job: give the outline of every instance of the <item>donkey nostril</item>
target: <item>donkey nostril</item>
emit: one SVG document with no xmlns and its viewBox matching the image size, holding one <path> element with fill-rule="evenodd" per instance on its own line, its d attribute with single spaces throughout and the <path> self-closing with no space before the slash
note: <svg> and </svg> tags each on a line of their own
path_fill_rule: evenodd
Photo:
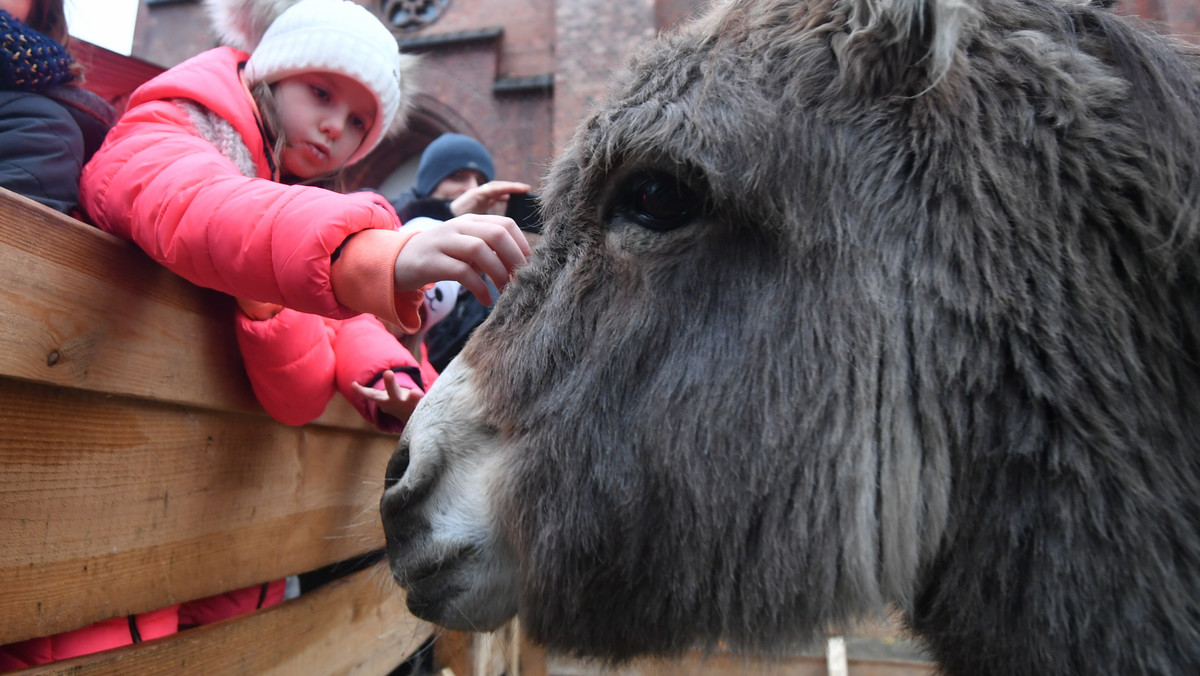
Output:
<svg viewBox="0 0 1200 676">
<path fill-rule="evenodd" d="M 404 475 L 407 469 L 409 462 L 409 448 L 406 442 L 401 442 L 392 456 L 386 468 L 385 481 L 385 490 L 389 489 L 398 483 Z"/>
</svg>

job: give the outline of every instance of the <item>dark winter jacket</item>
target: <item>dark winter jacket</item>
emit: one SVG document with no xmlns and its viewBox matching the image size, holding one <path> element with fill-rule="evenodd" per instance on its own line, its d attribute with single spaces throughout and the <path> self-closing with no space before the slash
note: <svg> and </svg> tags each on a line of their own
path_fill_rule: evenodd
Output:
<svg viewBox="0 0 1200 676">
<path fill-rule="evenodd" d="M 60 85 L 40 94 L 18 91 L 0 91 L 0 185 L 64 213 L 71 213 L 78 205 L 79 180 L 82 167 L 100 145 L 107 131 L 115 119 L 115 112 L 109 104 L 91 92 L 69 85 Z"/>
<path fill-rule="evenodd" d="M 78 183 L 83 165 L 99 147 L 116 118 L 116 112 L 108 103 L 93 93 L 71 84 L 76 78 L 71 57 L 62 44 L 30 27 L 6 11 L 0 10 L 0 185 L 65 213 L 73 212 L 78 204 Z"/>
</svg>

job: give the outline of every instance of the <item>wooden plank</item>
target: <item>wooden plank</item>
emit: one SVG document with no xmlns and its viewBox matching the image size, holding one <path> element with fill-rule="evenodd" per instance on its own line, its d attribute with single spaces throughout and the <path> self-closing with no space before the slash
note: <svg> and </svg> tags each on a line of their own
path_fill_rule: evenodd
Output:
<svg viewBox="0 0 1200 676">
<path fill-rule="evenodd" d="M 547 666 L 547 653 L 544 647 L 534 644 L 522 633 L 520 637 L 519 656 L 520 672 L 521 676 L 547 676 L 549 672 Z"/>
<path fill-rule="evenodd" d="M 557 655 L 542 654 L 538 665 L 536 648 L 527 641 L 521 650 L 522 661 L 539 666 L 542 674 L 549 673 L 558 676 L 711 676 L 773 676 L 780 674 L 791 676 L 833 676 L 838 673 L 854 676 L 933 676 L 938 672 L 916 640 L 906 633 L 898 611 L 892 610 L 885 616 L 863 621 L 829 636 L 824 646 L 815 645 L 796 651 L 769 657 L 736 654 L 722 647 L 710 652 L 694 651 L 674 660 L 642 659 L 619 665 L 609 665 Z"/>
<path fill-rule="evenodd" d="M 313 674 L 323 676 L 352 675 L 385 675 L 418 649 L 434 630 L 432 626 L 409 615 L 405 607 L 402 591 L 386 580 L 387 571 L 382 565 L 355 574 L 296 599 L 265 610 L 133 646 L 56 663 L 20 672 L 27 675 L 54 674 L 74 676 L 212 674 L 224 676 Z"/>
<path fill-rule="evenodd" d="M 829 676 L 825 656 L 802 656 L 774 659 L 767 659 L 738 656 L 723 653 L 706 656 L 695 652 L 677 660 L 640 660 L 624 665 L 611 667 L 600 663 L 582 660 L 550 659 L 548 672 L 557 676 L 776 676 L 783 674 L 790 676 Z M 885 660 L 859 659 L 851 658 L 847 660 L 849 676 L 935 676 L 938 672 L 933 665 L 925 663 Z"/>
<path fill-rule="evenodd" d="M 233 301 L 229 296 L 194 285 L 168 271 L 131 244 L 0 187 L 0 375 L 115 394 L 121 394 L 221 410 L 262 413 L 243 371 L 233 327 Z M 341 397 L 336 396 L 319 423 L 364 430 L 370 427 Z"/>
<path fill-rule="evenodd" d="M 446 631 L 440 635 L 434 645 L 434 654 L 435 666 L 441 670 L 440 674 L 443 676 L 448 672 L 454 676 L 481 676 L 474 673 L 473 646 L 473 640 L 474 634 L 456 631 Z"/>
<path fill-rule="evenodd" d="M 73 58 L 83 67 L 85 74 L 82 85 L 121 109 L 132 91 L 146 81 L 165 71 L 163 67 L 132 56 L 122 55 L 73 36 L 69 47 Z"/>
<path fill-rule="evenodd" d="M 543 649 L 528 642 L 521 631 L 519 620 L 514 619 L 492 633 L 473 633 L 446 631 L 440 635 L 434 645 L 434 659 L 436 668 L 455 676 L 546 676 L 545 653 Z"/>
<path fill-rule="evenodd" d="M 101 619 L 144 611 L 309 570 L 383 546 L 377 507 L 386 463 L 394 447 L 395 437 L 317 426 L 290 428 L 254 415 L 226 413 L 0 378 L 0 561 L 0 643 L 71 629 Z"/>
</svg>

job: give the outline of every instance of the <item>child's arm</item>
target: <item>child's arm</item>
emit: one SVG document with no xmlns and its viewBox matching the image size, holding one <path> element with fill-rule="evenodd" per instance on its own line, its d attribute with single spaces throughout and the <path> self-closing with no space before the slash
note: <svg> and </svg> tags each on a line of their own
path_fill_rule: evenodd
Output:
<svg viewBox="0 0 1200 676">
<path fill-rule="evenodd" d="M 458 215 L 473 213 L 481 214 L 489 212 L 497 202 L 507 202 L 509 194 L 518 193 L 528 193 L 531 189 L 531 185 L 521 182 L 493 180 L 466 191 L 450 203 L 449 208 L 452 213 Z"/>
<path fill-rule="evenodd" d="M 284 308 L 268 316 L 260 314 L 256 320 L 247 315 L 246 306 L 240 303 L 236 318 L 236 333 L 246 371 L 257 399 L 271 417 L 285 424 L 297 426 L 310 422 L 321 415 L 335 392 L 335 357 L 332 342 L 333 328 L 328 324 L 336 322 L 321 317 Z M 251 312 L 266 307 L 261 303 L 258 308 L 250 307 Z"/>
<path fill-rule="evenodd" d="M 382 428 L 386 427 L 393 431 L 401 431 L 423 396 L 419 389 L 406 389 L 405 385 L 412 380 L 405 374 L 400 374 L 390 371 L 384 371 L 378 384 L 382 384 L 385 388 L 381 390 L 374 387 L 365 387 L 356 382 L 352 383 L 355 392 L 366 399 L 373 401 L 380 412 L 392 417 L 398 422 L 398 427 L 391 425 L 378 425 Z M 378 416 L 381 420 L 386 421 L 382 416 Z"/>
<path fill-rule="evenodd" d="M 414 293 L 437 281 L 456 281 L 462 284 L 487 306 L 492 300 L 486 284 L 480 275 L 486 273 L 501 290 L 510 279 L 512 272 L 523 263 L 530 252 L 528 242 L 511 219 L 500 216 L 470 214 L 454 218 L 435 227 L 412 231 L 403 227 L 397 232 L 370 230 L 357 233 L 341 248 L 333 267 L 333 286 L 339 300 L 347 306 L 384 317 L 411 333 L 419 328 L 419 321 L 396 321 L 383 313 L 393 306 L 398 310 L 408 304 L 414 314 L 423 296 Z"/>
<path fill-rule="evenodd" d="M 512 220 L 507 217 L 469 214 L 449 220 L 435 227 L 413 231 L 403 227 L 399 231 L 367 230 L 357 233 L 342 246 L 332 267 L 332 284 L 339 302 L 361 312 L 375 314 L 413 334 L 421 327 L 418 312 L 423 288 L 438 281 L 459 281 L 487 306 L 492 300 L 486 284 L 480 275 L 487 274 L 500 289 L 504 288 L 516 268 L 523 263 L 530 251 L 527 241 Z"/>
<path fill-rule="evenodd" d="M 437 281 L 457 281 L 468 289 L 486 306 L 492 301 L 486 282 L 479 275 L 486 274 L 500 290 L 504 289 L 516 268 L 523 264 L 530 253 L 528 242 L 512 219 L 503 216 L 467 214 L 450 220 L 436 227 L 424 229 L 401 250 L 395 264 L 395 280 L 398 288 L 418 288 Z"/>
<path fill-rule="evenodd" d="M 419 364 L 409 351 L 394 337 L 376 317 L 364 314 L 338 323 L 333 342 L 336 359 L 337 388 L 363 416 L 381 430 L 396 432 L 401 431 L 418 399 L 423 396 L 426 383 L 421 382 Z M 378 384 L 383 384 L 385 389 L 375 389 Z"/>
<path fill-rule="evenodd" d="M 339 302 L 330 281 L 333 252 L 354 233 L 376 227 L 392 233 L 398 222 L 392 209 L 380 195 L 365 192 L 344 195 L 313 187 L 283 185 L 264 178 L 247 178 L 209 142 L 196 135 L 187 112 L 171 101 L 150 101 L 130 108 L 83 171 L 80 203 L 93 221 L 103 229 L 133 241 L 163 265 L 192 282 L 237 296 L 275 303 L 303 311 L 340 319 L 364 310 Z M 385 281 L 391 283 L 390 267 Z"/>
</svg>

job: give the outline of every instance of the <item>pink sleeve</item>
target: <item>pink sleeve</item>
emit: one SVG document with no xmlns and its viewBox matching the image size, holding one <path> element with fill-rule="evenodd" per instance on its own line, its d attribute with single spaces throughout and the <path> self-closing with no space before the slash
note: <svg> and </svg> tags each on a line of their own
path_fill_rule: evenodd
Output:
<svg viewBox="0 0 1200 676">
<path fill-rule="evenodd" d="M 264 321 L 252 320 L 237 309 L 236 333 L 248 376 L 257 399 L 270 416 L 281 423 L 297 426 L 308 423 L 320 416 L 335 393 L 335 359 L 332 343 L 335 321 L 285 308 L 272 318 Z"/>
<path fill-rule="evenodd" d="M 418 230 L 402 228 L 398 231 L 372 230 L 357 233 L 346 242 L 332 268 L 333 285 L 339 302 L 362 312 L 374 314 L 400 327 L 408 333 L 416 333 L 422 324 L 419 312 L 424 296 L 424 288 L 396 294 L 394 279 L 394 268 L 400 251 Z"/>
<path fill-rule="evenodd" d="M 111 131 L 102 147 L 85 167 L 81 181 L 81 204 L 91 220 L 104 230 L 133 241 L 157 261 L 191 282 L 233 295 L 273 303 L 334 318 L 349 317 L 360 311 L 340 303 L 333 292 L 331 278 L 332 255 L 350 235 L 368 229 L 393 230 L 399 226 L 394 212 L 381 196 L 367 192 L 342 194 L 310 186 L 288 186 L 263 178 L 247 178 L 212 145 L 195 134 L 189 115 L 171 101 L 151 101 L 132 108 Z"/>
<path fill-rule="evenodd" d="M 391 416 L 378 410 L 377 404 L 355 393 L 351 386 L 354 381 L 366 387 L 377 385 L 382 389 L 381 377 L 384 371 L 390 370 L 396 373 L 398 385 L 402 388 L 424 393 L 425 389 L 422 385 L 419 365 L 412 355 L 384 326 L 376 317 L 364 314 L 339 323 L 334 339 L 334 351 L 336 355 L 336 381 L 338 389 L 364 417 L 382 431 L 400 432 L 404 425 Z"/>
</svg>

